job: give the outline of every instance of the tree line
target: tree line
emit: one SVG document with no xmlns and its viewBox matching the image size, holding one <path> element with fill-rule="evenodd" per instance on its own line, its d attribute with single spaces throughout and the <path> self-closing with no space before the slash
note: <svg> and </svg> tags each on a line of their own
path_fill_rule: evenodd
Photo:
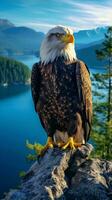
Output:
<svg viewBox="0 0 112 200">
<path fill-rule="evenodd" d="M 6 83 L 7 84 L 11 84 L 18 83 L 18 84 L 22 83 L 24 84 L 28 82 L 30 78 L 31 72 L 29 68 L 24 64 L 22 63 L 9 58 L 0 56 L 0 85 L 2 85 Z"/>
<path fill-rule="evenodd" d="M 99 157 L 107 159 L 112 159 L 112 81 L 111 83 L 112 77 L 112 27 L 109 27 L 105 36 L 104 42 L 102 44 L 102 48 L 98 50 L 96 50 L 96 54 L 98 59 L 102 60 L 102 59 L 107 61 L 107 66 L 105 66 L 105 71 L 104 73 L 100 73 L 94 74 L 92 78 L 93 90 L 93 124 L 92 137 L 93 143 L 95 147 L 94 156 Z"/>
</svg>

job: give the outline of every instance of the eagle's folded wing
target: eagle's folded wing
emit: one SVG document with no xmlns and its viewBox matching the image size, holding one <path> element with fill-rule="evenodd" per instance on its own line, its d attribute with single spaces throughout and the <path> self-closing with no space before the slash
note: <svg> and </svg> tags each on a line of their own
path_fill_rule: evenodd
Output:
<svg viewBox="0 0 112 200">
<path fill-rule="evenodd" d="M 92 100 L 91 83 L 89 71 L 87 67 L 82 61 L 78 61 L 76 67 L 76 73 L 77 85 L 79 100 L 82 106 L 82 116 L 84 125 L 85 133 L 85 138 L 86 142 L 88 140 L 91 128 L 92 112 Z"/>
<path fill-rule="evenodd" d="M 40 88 L 41 80 L 41 76 L 39 68 L 39 63 L 35 63 L 32 68 L 31 81 L 31 87 L 32 95 L 33 99 L 36 112 L 37 112 L 36 107 L 39 97 Z"/>
</svg>

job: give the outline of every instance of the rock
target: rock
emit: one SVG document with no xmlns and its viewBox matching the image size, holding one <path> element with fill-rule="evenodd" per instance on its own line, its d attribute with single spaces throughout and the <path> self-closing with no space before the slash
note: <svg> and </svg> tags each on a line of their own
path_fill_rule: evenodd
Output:
<svg viewBox="0 0 112 200">
<path fill-rule="evenodd" d="M 94 159 L 89 159 L 88 157 L 91 152 L 93 148 L 91 144 L 87 144 L 76 150 L 69 150 L 63 151 L 58 148 L 50 149 L 41 159 L 40 163 L 35 162 L 26 174 L 22 181 L 20 188 L 16 190 L 12 190 L 5 196 L 4 200 L 62 200 L 112 200 L 112 162 L 104 160 Z"/>
</svg>

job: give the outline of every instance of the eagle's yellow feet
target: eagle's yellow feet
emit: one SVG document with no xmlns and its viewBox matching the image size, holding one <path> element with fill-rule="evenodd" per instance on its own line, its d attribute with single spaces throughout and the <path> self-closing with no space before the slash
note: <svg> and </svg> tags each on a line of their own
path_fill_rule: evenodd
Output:
<svg viewBox="0 0 112 200">
<path fill-rule="evenodd" d="M 66 144 L 63 142 L 58 142 L 57 145 L 58 147 L 62 147 Z"/>
<path fill-rule="evenodd" d="M 68 141 L 62 148 L 62 149 L 66 149 L 68 147 L 72 148 L 70 149 L 75 149 L 73 137 L 69 137 Z"/>
<path fill-rule="evenodd" d="M 69 137 L 68 141 L 62 148 L 62 149 L 66 149 L 68 146 L 70 149 L 74 149 L 80 147 L 81 147 L 82 144 L 81 143 L 77 143 L 75 142 L 73 137 Z"/>
<path fill-rule="evenodd" d="M 54 147 L 54 143 L 52 139 L 52 137 L 48 137 L 46 145 L 43 147 L 39 153 L 39 156 L 41 156 L 45 154 L 45 153 L 49 148 L 53 148 Z"/>
</svg>

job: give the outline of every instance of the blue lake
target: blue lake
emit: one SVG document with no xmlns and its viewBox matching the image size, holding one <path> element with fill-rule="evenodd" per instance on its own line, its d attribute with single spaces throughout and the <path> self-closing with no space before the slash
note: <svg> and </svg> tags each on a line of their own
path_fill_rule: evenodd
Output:
<svg viewBox="0 0 112 200">
<path fill-rule="evenodd" d="M 28 169 L 30 164 L 27 162 L 25 158 L 29 151 L 26 149 L 25 144 L 26 139 L 33 143 L 35 141 L 44 144 L 46 139 L 46 135 L 34 110 L 34 108 L 31 95 L 30 86 L 25 86 L 19 85 L 21 86 L 12 86 L 5 88 L 1 87 L 0 90 L 0 195 L 9 190 L 9 188 L 13 188 L 18 186 L 20 182 L 19 176 L 19 172 L 23 170 L 27 170 Z M 32 56 L 16 56 L 15 59 L 23 62 L 28 65 L 31 69 L 33 64 L 39 60 L 36 57 Z M 90 69 L 92 73 L 99 72 L 102 70 L 100 69 L 94 69 L 90 68 Z"/>
</svg>

